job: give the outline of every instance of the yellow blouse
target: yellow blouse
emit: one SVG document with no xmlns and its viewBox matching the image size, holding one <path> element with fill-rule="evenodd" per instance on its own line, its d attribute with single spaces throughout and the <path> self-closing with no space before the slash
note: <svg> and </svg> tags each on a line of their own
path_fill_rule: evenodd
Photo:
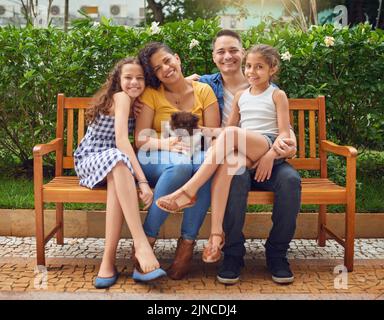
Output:
<svg viewBox="0 0 384 320">
<path fill-rule="evenodd" d="M 141 101 L 150 108 L 154 110 L 154 116 L 152 125 L 152 129 L 156 130 L 157 134 L 161 132 L 161 121 L 169 121 L 172 113 L 180 111 L 168 101 L 165 96 L 164 87 L 161 83 L 160 89 L 155 89 L 147 87 L 141 97 Z M 192 84 L 194 92 L 194 105 L 191 112 L 199 117 L 199 125 L 203 125 L 203 114 L 205 109 L 212 104 L 217 101 L 217 99 L 212 89 L 208 84 L 192 81 Z"/>
</svg>

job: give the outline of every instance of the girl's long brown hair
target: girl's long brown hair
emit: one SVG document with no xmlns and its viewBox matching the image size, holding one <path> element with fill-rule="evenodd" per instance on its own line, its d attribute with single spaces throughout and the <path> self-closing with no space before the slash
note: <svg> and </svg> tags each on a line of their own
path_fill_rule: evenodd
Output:
<svg viewBox="0 0 384 320">
<path fill-rule="evenodd" d="M 116 64 L 109 74 L 107 80 L 93 97 L 92 107 L 87 110 L 86 115 L 86 120 L 88 125 L 93 123 L 96 119 L 99 114 L 108 115 L 113 102 L 113 95 L 118 92 L 122 91 L 120 83 L 121 71 L 123 66 L 127 64 L 136 64 L 140 65 L 139 59 L 131 57 L 126 57 L 116 63 Z"/>
</svg>

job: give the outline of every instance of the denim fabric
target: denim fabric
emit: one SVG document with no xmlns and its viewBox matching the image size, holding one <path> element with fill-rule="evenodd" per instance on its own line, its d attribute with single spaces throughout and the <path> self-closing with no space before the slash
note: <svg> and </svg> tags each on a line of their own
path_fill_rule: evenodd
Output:
<svg viewBox="0 0 384 320">
<path fill-rule="evenodd" d="M 199 81 L 205 83 L 209 84 L 213 90 L 218 100 L 219 107 L 220 111 L 220 115 L 222 119 L 222 112 L 224 108 L 224 93 L 223 82 L 222 77 L 220 73 L 214 73 L 216 74 L 211 74 L 203 75 L 201 76 Z"/>
<path fill-rule="evenodd" d="M 204 159 L 204 152 L 196 153 L 193 159 L 180 153 L 164 151 L 154 151 L 148 152 L 138 151 L 138 158 L 144 173 L 150 184 L 154 189 L 154 200 L 148 211 L 144 224 L 144 230 L 147 236 L 152 237 L 157 237 L 161 226 L 167 218 L 169 213 L 166 212 L 157 207 L 155 203 L 159 197 L 172 193 L 186 183 L 193 175 L 197 171 Z M 196 204 L 192 207 L 184 210 L 183 219 L 181 227 L 181 235 L 184 239 L 193 240 L 197 238 L 198 232 L 203 222 L 211 201 L 210 191 L 211 185 L 211 179 L 198 190 Z"/>
<path fill-rule="evenodd" d="M 301 201 L 301 180 L 299 175 L 295 169 L 285 161 L 274 164 L 271 178 L 263 182 L 258 182 L 253 179 L 255 173 L 255 169 L 246 170 L 242 175 L 234 176 L 231 187 L 224 219 L 224 231 L 226 235 L 226 243 L 223 249 L 224 253 L 233 256 L 245 256 L 244 237 L 242 231 L 244 224 L 247 207 L 247 198 L 249 190 L 258 190 L 271 191 L 275 193 L 272 215 L 273 226 L 265 245 L 267 258 L 281 257 L 285 257 L 296 228 L 296 218 L 300 209 Z"/>
</svg>

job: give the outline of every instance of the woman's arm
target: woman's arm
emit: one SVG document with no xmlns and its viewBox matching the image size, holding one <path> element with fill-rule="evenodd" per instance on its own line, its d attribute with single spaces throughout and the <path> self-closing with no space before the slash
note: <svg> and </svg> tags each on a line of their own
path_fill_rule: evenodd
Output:
<svg viewBox="0 0 384 320">
<path fill-rule="evenodd" d="M 222 129 L 221 127 L 220 129 L 220 114 L 219 107 L 217 102 L 215 102 L 207 107 L 204 111 L 203 116 L 203 126 L 200 126 L 200 130 L 201 129 L 204 136 L 209 137 L 216 137 L 221 133 Z"/>
<path fill-rule="evenodd" d="M 220 127 L 220 115 L 218 102 L 214 102 L 205 108 L 203 112 L 203 125 L 204 127 L 215 128 Z"/>
<path fill-rule="evenodd" d="M 140 149 L 144 144 L 150 148 L 151 150 L 155 150 L 159 149 L 159 139 L 153 136 L 152 126 L 154 115 L 154 110 L 148 106 L 144 104 L 141 109 L 140 113 L 136 119 L 135 132 L 135 142 L 137 149 Z"/>
<path fill-rule="evenodd" d="M 187 149 L 182 141 L 179 141 L 177 137 L 163 138 L 158 138 L 156 131 L 152 127 L 154 115 L 154 111 L 148 106 L 144 104 L 141 111 L 136 120 L 135 135 L 135 141 L 137 149 L 143 148 L 145 151 L 150 150 L 165 150 L 169 151 L 180 152 Z"/>
</svg>

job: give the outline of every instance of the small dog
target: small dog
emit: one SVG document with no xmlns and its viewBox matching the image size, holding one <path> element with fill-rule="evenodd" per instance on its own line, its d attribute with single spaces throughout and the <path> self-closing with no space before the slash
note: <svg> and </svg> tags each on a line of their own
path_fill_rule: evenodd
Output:
<svg viewBox="0 0 384 320">
<path fill-rule="evenodd" d="M 199 117 L 195 115 L 190 112 L 181 111 L 180 112 L 176 112 L 171 115 L 169 135 L 174 137 L 178 137 L 186 144 L 190 146 L 190 151 L 184 153 L 189 156 L 192 157 L 195 152 L 201 151 L 201 141 L 202 135 L 201 131 L 198 131 L 199 127 L 198 125 Z"/>
</svg>

